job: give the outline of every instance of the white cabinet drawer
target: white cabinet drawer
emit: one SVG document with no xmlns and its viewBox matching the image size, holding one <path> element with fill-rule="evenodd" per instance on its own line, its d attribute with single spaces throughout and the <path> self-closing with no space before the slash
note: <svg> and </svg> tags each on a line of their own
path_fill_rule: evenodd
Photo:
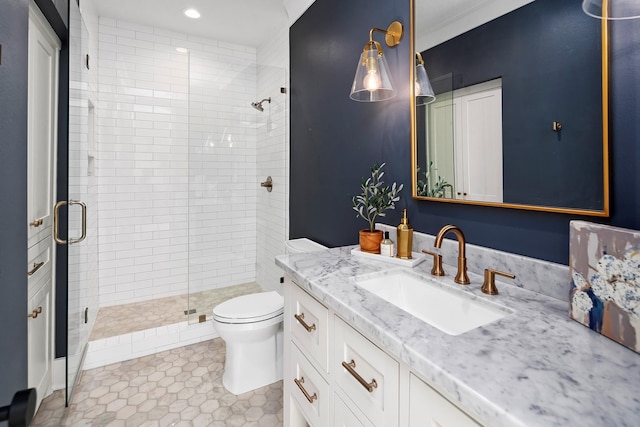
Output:
<svg viewBox="0 0 640 427">
<path fill-rule="evenodd" d="M 339 318 L 335 317 L 335 340 L 332 370 L 336 383 L 345 393 L 369 419 L 375 426 L 393 427 L 398 425 L 399 363 L 392 358 Z"/>
<path fill-rule="evenodd" d="M 37 292 L 45 285 L 51 281 L 52 258 L 51 253 L 51 248 L 52 244 L 50 239 L 44 239 L 31 247 L 28 251 L 28 263 L 25 267 L 25 273 L 28 279 L 28 287 L 29 291 L 28 296 L 30 299 L 34 297 Z"/>
<path fill-rule="evenodd" d="M 295 339 L 305 354 L 325 372 L 328 372 L 328 344 L 329 336 L 328 331 L 329 325 L 327 308 L 310 296 L 304 291 L 297 286 L 292 286 L 292 296 L 289 309 L 289 314 L 294 317 L 291 320 L 291 334 Z"/>
<path fill-rule="evenodd" d="M 338 427 L 374 427 L 363 415 L 357 416 L 351 411 L 338 395 L 334 395 L 334 421 L 333 426 Z"/>
<path fill-rule="evenodd" d="M 410 427 L 428 426 L 451 427 L 481 427 L 479 424 L 428 385 L 411 373 L 410 379 L 409 412 Z"/>
<path fill-rule="evenodd" d="M 51 329 L 52 315 L 52 306 L 51 281 L 50 278 L 28 302 L 28 312 L 24 314 L 29 316 L 27 323 L 28 331 L 28 387 L 34 387 L 40 390 L 46 391 L 49 386 L 49 376 L 52 358 L 52 351 L 50 341 L 47 337 L 47 335 Z"/>
<path fill-rule="evenodd" d="M 291 392 L 291 396 L 311 426 L 318 427 L 331 425 L 329 422 L 330 395 L 329 386 L 318 372 L 304 356 L 300 351 L 295 344 L 291 343 L 291 365 L 288 378 L 285 380 L 292 382 Z"/>
</svg>

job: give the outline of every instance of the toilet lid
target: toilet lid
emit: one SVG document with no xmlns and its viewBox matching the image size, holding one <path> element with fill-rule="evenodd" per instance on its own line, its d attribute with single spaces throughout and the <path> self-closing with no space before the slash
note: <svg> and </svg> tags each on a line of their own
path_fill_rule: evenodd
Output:
<svg viewBox="0 0 640 427">
<path fill-rule="evenodd" d="M 228 321 L 233 320 L 237 323 L 239 320 L 250 321 L 257 321 L 271 318 L 283 312 L 284 304 L 284 300 L 282 296 L 274 291 L 270 291 L 239 296 L 226 301 L 216 306 L 213 310 L 214 317 Z"/>
</svg>

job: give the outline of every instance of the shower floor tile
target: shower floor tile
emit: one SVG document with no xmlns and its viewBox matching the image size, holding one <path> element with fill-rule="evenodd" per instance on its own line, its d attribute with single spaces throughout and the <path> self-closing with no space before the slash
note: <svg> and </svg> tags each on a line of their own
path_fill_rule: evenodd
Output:
<svg viewBox="0 0 640 427">
<path fill-rule="evenodd" d="M 223 389 L 222 378 L 225 355 L 224 340 L 216 339 L 82 372 L 69 408 L 64 408 L 64 391 L 58 391 L 44 399 L 33 422 L 31 427 L 88 426 L 241 426 L 281 426 L 283 422 L 283 398 L 282 381 L 236 396 Z"/>
<path fill-rule="evenodd" d="M 177 323 L 187 320 L 197 323 L 199 315 L 205 315 L 209 320 L 213 308 L 218 304 L 231 298 L 238 296 L 263 291 L 257 283 L 248 283 L 194 293 L 156 299 L 134 303 L 105 307 L 100 308 L 89 339 L 92 341 Z M 195 309 L 194 313 L 187 315 L 185 311 L 191 309 Z"/>
</svg>

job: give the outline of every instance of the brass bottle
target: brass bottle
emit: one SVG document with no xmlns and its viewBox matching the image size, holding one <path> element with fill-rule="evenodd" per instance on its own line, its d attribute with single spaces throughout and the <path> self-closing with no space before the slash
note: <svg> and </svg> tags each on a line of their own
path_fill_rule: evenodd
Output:
<svg viewBox="0 0 640 427">
<path fill-rule="evenodd" d="M 407 211 L 405 208 L 403 211 L 403 216 L 400 224 L 397 228 L 397 243 L 396 241 L 397 249 L 397 258 L 404 259 L 412 259 L 412 248 L 413 228 L 409 224 L 407 216 Z"/>
</svg>

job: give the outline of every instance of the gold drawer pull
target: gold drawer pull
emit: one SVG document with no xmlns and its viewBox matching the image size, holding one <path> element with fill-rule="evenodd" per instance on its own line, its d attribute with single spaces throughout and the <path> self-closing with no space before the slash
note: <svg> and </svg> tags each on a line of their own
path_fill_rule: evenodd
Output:
<svg viewBox="0 0 640 427">
<path fill-rule="evenodd" d="M 28 317 L 34 319 L 38 317 L 38 315 L 42 313 L 42 308 L 40 305 L 39 307 L 32 311 L 32 313 L 28 314 Z"/>
<path fill-rule="evenodd" d="M 313 401 L 317 400 L 317 393 L 314 393 L 311 397 L 302 384 L 304 383 L 304 377 L 301 377 L 299 381 L 297 378 L 294 378 L 294 381 L 304 395 L 306 399 L 307 399 L 309 403 L 313 403 Z"/>
<path fill-rule="evenodd" d="M 357 379 L 360 384 L 371 393 L 377 387 L 377 383 L 375 379 L 372 379 L 370 383 L 367 383 L 355 370 L 356 364 L 353 358 L 349 364 L 343 360 L 342 365 L 353 377 Z"/>
<path fill-rule="evenodd" d="M 30 223 L 29 225 L 34 227 L 36 228 L 42 225 L 44 222 L 43 218 L 42 218 L 35 220 L 31 222 Z"/>
<path fill-rule="evenodd" d="M 34 263 L 33 266 L 32 270 L 28 271 L 28 276 L 31 276 L 37 272 L 45 263 L 46 262 L 42 262 L 38 263 Z"/>
<path fill-rule="evenodd" d="M 313 323 L 310 327 L 304 320 L 304 313 L 300 313 L 302 314 L 295 314 L 294 316 L 297 321 L 310 333 L 316 330 L 316 325 L 314 324 Z"/>
</svg>

